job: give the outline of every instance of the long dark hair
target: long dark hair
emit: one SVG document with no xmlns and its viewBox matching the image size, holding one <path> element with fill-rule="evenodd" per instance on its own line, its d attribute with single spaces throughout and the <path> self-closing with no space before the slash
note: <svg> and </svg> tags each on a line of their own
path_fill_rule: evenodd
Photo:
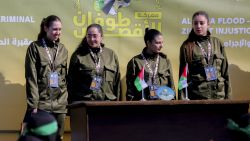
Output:
<svg viewBox="0 0 250 141">
<path fill-rule="evenodd" d="M 194 38 L 195 32 L 194 34 L 194 29 L 192 28 L 191 32 L 190 32 L 187 40 L 186 41 L 186 46 L 187 62 L 191 63 L 192 61 L 193 52 L 193 48 L 195 45 Z M 204 16 L 207 20 L 209 23 L 209 16 L 207 12 L 203 11 L 198 11 L 194 13 L 192 17 L 192 24 L 195 17 L 200 15 Z"/>
<path fill-rule="evenodd" d="M 156 36 L 161 35 L 163 34 L 159 31 L 155 29 L 151 29 L 147 28 L 145 30 L 144 41 L 147 47 L 147 41 L 152 42 Z"/>
<path fill-rule="evenodd" d="M 43 18 L 43 20 L 41 22 L 40 27 L 40 31 L 38 35 L 37 40 L 39 40 L 45 37 L 46 35 L 46 31 L 45 33 L 44 27 L 45 27 L 49 28 L 52 24 L 54 21 L 60 21 L 61 22 L 60 18 L 58 16 L 54 15 L 51 15 L 45 18 Z"/>
</svg>

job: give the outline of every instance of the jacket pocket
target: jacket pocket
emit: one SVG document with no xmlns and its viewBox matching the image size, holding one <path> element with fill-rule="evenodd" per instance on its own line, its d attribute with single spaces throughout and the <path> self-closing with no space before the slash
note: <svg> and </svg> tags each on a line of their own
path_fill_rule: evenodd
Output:
<svg viewBox="0 0 250 141">
<path fill-rule="evenodd" d="M 189 66 L 189 70 L 190 80 L 195 82 L 199 81 L 198 82 L 206 80 L 204 67 L 208 64 L 207 63 L 204 57 L 205 56 L 201 56 L 199 57 L 194 57 L 191 64 Z"/>
<path fill-rule="evenodd" d="M 156 77 L 159 77 L 155 79 L 160 82 L 157 82 L 157 84 L 161 85 L 165 85 L 169 83 L 168 80 L 168 79 L 170 76 L 170 74 L 168 70 L 159 70 L 158 72 L 158 76 Z"/>
<path fill-rule="evenodd" d="M 60 72 L 59 75 L 59 85 L 61 88 L 62 89 L 64 87 L 66 87 L 66 77 L 67 71 L 66 73 L 67 69 L 66 67 L 67 67 L 66 63 L 67 65 L 66 61 L 64 62 L 63 63 L 59 65 L 57 69 L 60 69 L 56 71 Z"/>
<path fill-rule="evenodd" d="M 221 66 L 224 59 L 224 56 L 221 54 L 217 53 L 215 54 L 214 55 L 215 63 L 217 70 L 220 69 Z"/>
<path fill-rule="evenodd" d="M 95 68 L 89 66 L 83 65 L 85 64 L 80 64 L 79 69 L 80 74 L 84 76 L 88 75 L 86 76 L 92 76 L 92 73 Z"/>
<path fill-rule="evenodd" d="M 47 97 L 48 82 L 48 78 L 46 77 L 42 77 L 44 78 L 41 78 L 37 80 L 38 86 L 38 91 L 40 95 L 40 98 L 42 96 L 43 98 L 43 96 L 46 97 Z"/>
<path fill-rule="evenodd" d="M 38 77 L 43 78 L 48 77 L 47 74 L 48 76 L 48 72 L 50 72 L 51 68 L 50 70 L 50 66 L 49 62 L 45 61 L 41 61 L 43 62 L 40 62 L 40 66 L 41 67 L 37 68 L 38 72 Z"/>
<path fill-rule="evenodd" d="M 60 70 L 59 71 L 62 76 L 65 76 L 67 72 L 66 73 L 67 69 L 67 62 L 65 60 L 63 63 L 62 61 L 62 65 L 61 63 L 58 67 Z"/>
<path fill-rule="evenodd" d="M 108 81 L 114 81 L 115 75 L 117 69 L 116 66 L 112 65 L 106 65 L 104 66 L 105 70 L 105 80 Z"/>
<path fill-rule="evenodd" d="M 205 77 L 200 74 L 202 73 L 197 73 L 199 74 L 192 74 L 190 78 L 192 82 L 199 82 L 204 81 L 207 79 Z"/>
<path fill-rule="evenodd" d="M 191 65 L 192 64 L 194 66 L 201 67 L 207 64 L 205 63 L 207 62 L 203 62 L 205 61 L 205 57 L 202 55 L 194 55 L 192 59 Z"/>
<path fill-rule="evenodd" d="M 197 86 L 198 89 L 197 90 L 201 93 L 208 92 L 209 91 L 208 86 L 209 85 L 205 82 L 202 83 Z"/>
<path fill-rule="evenodd" d="M 224 92 L 225 90 L 224 85 L 225 87 L 224 83 L 225 79 L 221 77 L 218 77 L 218 82 L 217 86 L 218 92 Z"/>
</svg>

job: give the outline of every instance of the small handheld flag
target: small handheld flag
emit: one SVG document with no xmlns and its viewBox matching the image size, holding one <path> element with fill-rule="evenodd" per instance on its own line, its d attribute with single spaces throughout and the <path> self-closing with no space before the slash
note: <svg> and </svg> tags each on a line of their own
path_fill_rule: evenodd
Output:
<svg viewBox="0 0 250 141">
<path fill-rule="evenodd" d="M 187 79 L 188 64 L 185 65 L 187 66 L 185 66 L 181 76 L 178 83 L 178 89 L 181 90 L 184 88 L 186 88 L 188 86 Z"/>
<path fill-rule="evenodd" d="M 184 68 L 181 76 L 178 83 L 178 89 L 181 90 L 184 88 L 185 88 L 185 99 L 188 100 L 189 100 L 188 96 L 188 92 L 187 87 L 188 87 L 187 78 L 188 68 L 188 64 L 186 64 L 186 66 Z"/>
<path fill-rule="evenodd" d="M 148 86 L 144 79 L 144 68 L 143 66 L 139 73 L 134 82 L 134 84 L 136 88 L 138 91 L 142 91 L 144 88 L 148 87 Z"/>
</svg>

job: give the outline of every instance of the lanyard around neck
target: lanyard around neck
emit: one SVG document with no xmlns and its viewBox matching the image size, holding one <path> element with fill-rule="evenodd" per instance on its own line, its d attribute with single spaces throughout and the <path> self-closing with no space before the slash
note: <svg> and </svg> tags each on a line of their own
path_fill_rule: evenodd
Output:
<svg viewBox="0 0 250 141">
<path fill-rule="evenodd" d="M 101 66 L 101 62 L 100 59 L 101 61 L 100 57 L 101 59 L 100 55 L 101 52 L 102 54 L 102 47 L 100 47 L 100 53 L 98 53 L 97 52 L 97 57 L 89 47 L 90 54 L 95 64 L 95 67 L 98 74 L 100 71 Z"/>
<path fill-rule="evenodd" d="M 198 42 L 197 43 L 199 47 L 200 48 L 202 53 L 205 58 L 207 58 L 207 62 L 210 62 L 212 51 L 211 43 L 208 41 L 208 51 L 206 52 L 204 48 L 205 47 L 201 47 L 203 46 Z"/>
<path fill-rule="evenodd" d="M 152 69 L 147 60 L 143 54 L 142 52 L 141 55 L 149 71 L 149 72 L 151 75 L 153 79 L 153 83 L 156 77 L 157 71 L 158 73 L 159 59 L 159 55 L 157 55 L 156 64 L 155 62 L 154 72 Z"/>
<path fill-rule="evenodd" d="M 56 58 L 58 54 L 58 48 L 56 48 L 56 53 L 53 60 L 52 59 L 51 55 L 48 48 L 44 39 L 42 39 L 43 46 L 44 46 L 49 59 L 50 64 L 52 68 L 53 71 L 54 69 L 54 63 Z"/>
</svg>

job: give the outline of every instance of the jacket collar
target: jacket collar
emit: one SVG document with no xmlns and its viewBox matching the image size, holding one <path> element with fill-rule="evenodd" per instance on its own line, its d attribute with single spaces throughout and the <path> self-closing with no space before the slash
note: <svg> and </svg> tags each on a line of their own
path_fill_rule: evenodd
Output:
<svg viewBox="0 0 250 141">
<path fill-rule="evenodd" d="M 211 34 L 208 30 L 207 32 L 207 35 L 205 36 L 199 36 L 195 34 L 193 30 L 191 30 L 191 31 L 188 38 L 189 40 L 194 41 L 202 42 L 210 39 Z"/>
<path fill-rule="evenodd" d="M 49 39 L 46 37 L 44 39 L 47 46 L 50 47 L 58 46 L 58 45 L 60 41 L 60 39 L 59 39 L 54 42 Z"/>
<path fill-rule="evenodd" d="M 142 52 L 145 57 L 145 58 L 154 60 L 157 56 L 159 54 L 155 53 L 151 54 L 147 53 L 146 49 L 147 51 L 147 47 L 144 47 L 143 51 Z"/>
</svg>

